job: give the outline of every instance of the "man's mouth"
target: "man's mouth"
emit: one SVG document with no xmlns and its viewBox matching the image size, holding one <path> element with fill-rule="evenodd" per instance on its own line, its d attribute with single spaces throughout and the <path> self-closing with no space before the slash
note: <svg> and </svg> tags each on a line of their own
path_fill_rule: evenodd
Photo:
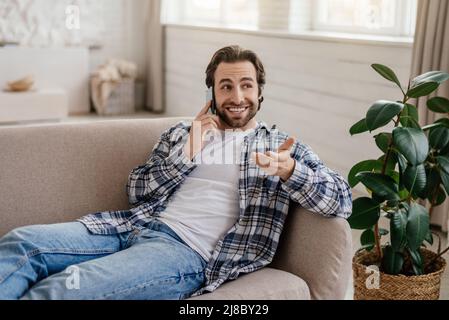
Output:
<svg viewBox="0 0 449 320">
<path fill-rule="evenodd" d="M 230 108 L 226 108 L 226 110 L 233 114 L 239 114 L 247 110 L 249 108 L 247 107 L 228 107 Z"/>
</svg>

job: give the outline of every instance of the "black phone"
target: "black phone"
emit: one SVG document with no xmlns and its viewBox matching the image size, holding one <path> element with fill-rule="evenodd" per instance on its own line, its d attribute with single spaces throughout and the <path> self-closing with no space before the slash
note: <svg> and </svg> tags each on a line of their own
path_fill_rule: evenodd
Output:
<svg viewBox="0 0 449 320">
<path fill-rule="evenodd" d="M 206 92 L 206 102 L 211 101 L 212 101 L 211 107 L 210 108 L 210 112 L 215 115 L 216 113 L 216 107 L 214 91 L 214 87 L 212 86 L 213 87 L 209 87 Z"/>
</svg>

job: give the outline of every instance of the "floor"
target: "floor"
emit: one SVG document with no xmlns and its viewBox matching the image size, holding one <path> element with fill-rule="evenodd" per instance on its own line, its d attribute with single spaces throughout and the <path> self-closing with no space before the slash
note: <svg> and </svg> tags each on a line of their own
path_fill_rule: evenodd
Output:
<svg viewBox="0 0 449 320">
<path fill-rule="evenodd" d="M 449 253 L 447 253 L 443 256 L 448 263 L 448 265 L 444 271 L 441 283 L 440 296 L 440 300 L 449 300 L 449 257 Z M 363 230 L 352 230 L 354 253 L 360 246 L 360 236 Z M 448 234 L 440 231 L 436 228 L 433 228 L 436 233 L 440 235 L 441 239 L 441 247 L 442 249 L 446 248 L 449 244 L 448 239 Z M 352 277 L 351 277 L 347 292 L 345 298 L 347 300 L 353 300 L 353 286 Z M 437 251 L 438 241 L 434 238 L 434 243 L 429 249 L 435 252 Z M 388 229 L 388 225 L 382 225 L 381 223 L 380 227 Z M 385 221 L 382 222 L 385 223 Z"/>
</svg>

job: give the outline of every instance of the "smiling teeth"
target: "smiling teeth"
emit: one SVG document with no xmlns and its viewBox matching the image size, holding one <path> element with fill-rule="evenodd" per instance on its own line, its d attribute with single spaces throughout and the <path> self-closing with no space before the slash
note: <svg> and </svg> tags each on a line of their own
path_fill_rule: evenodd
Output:
<svg viewBox="0 0 449 320">
<path fill-rule="evenodd" d="M 242 112 L 247 108 L 230 108 L 228 109 L 232 112 Z"/>
</svg>

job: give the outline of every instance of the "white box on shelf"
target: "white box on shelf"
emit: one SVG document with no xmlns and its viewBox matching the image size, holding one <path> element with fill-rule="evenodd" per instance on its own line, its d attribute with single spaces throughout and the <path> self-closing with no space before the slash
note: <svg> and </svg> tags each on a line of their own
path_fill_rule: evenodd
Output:
<svg viewBox="0 0 449 320">
<path fill-rule="evenodd" d="M 0 91 L 0 123 L 12 122 L 43 120 L 55 120 L 67 117 L 68 113 L 68 99 L 65 89 L 45 89 L 23 92 L 5 92 Z"/>
</svg>

